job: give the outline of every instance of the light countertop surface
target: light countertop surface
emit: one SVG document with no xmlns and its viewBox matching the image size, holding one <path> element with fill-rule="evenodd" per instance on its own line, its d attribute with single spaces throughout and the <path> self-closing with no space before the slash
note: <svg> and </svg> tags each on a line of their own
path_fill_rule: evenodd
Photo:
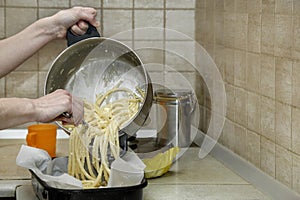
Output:
<svg viewBox="0 0 300 200">
<path fill-rule="evenodd" d="M 143 189 L 144 195 L 144 200 L 183 200 L 188 200 L 203 199 L 207 200 L 218 199 L 226 200 L 263 199 L 263 200 L 270 199 L 257 189 L 211 156 L 208 156 L 203 159 L 198 158 L 198 154 L 199 148 L 193 147 L 187 150 L 179 160 L 173 165 L 168 173 L 158 178 L 148 180 L 148 186 Z M 27 170 L 17 166 L 15 162 L 16 157 L 22 144 L 26 144 L 24 140 L 0 140 L 0 157 L 1 161 L 0 174 L 0 197 L 11 197 L 16 196 L 16 200 L 36 200 L 30 181 L 31 176 Z M 63 156 L 67 154 L 68 150 L 68 140 L 62 139 L 57 141 L 57 156 Z"/>
</svg>

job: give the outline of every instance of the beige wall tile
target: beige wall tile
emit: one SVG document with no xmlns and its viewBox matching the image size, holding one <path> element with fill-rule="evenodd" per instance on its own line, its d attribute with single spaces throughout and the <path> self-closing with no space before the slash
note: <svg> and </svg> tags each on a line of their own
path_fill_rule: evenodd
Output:
<svg viewBox="0 0 300 200">
<path fill-rule="evenodd" d="M 37 71 L 38 69 L 38 55 L 36 54 L 34 55 L 27 60 L 16 69 L 18 71 Z"/>
<path fill-rule="evenodd" d="M 275 29 L 275 15 L 273 14 L 263 14 L 261 18 L 262 22 L 261 31 L 261 52 L 265 54 L 268 54 L 273 55 L 274 53 L 274 47 Z"/>
<path fill-rule="evenodd" d="M 166 28 L 175 30 L 186 35 L 186 36 L 181 36 L 176 34 L 173 34 L 169 32 L 166 33 L 166 38 L 169 39 L 184 39 L 188 36 L 189 37 L 194 38 L 195 36 L 195 11 L 193 10 L 167 10 L 166 13 Z"/>
<path fill-rule="evenodd" d="M 38 10 L 38 14 L 39 18 L 42 18 L 47 17 L 53 15 L 62 9 L 58 8 L 39 8 Z"/>
<path fill-rule="evenodd" d="M 228 84 L 225 84 L 225 87 L 227 104 L 226 109 L 227 107 L 226 116 L 227 118 L 233 121 L 234 121 L 235 109 L 235 89 L 232 85 Z"/>
<path fill-rule="evenodd" d="M 26 27 L 32 23 L 37 20 L 37 9 L 35 8 L 6 8 L 6 37 L 10 36 L 17 33 L 22 30 Z"/>
<path fill-rule="evenodd" d="M 272 99 L 262 96 L 261 97 L 261 105 L 260 110 L 261 120 L 260 124 L 261 128 L 261 135 L 274 142 L 275 142 L 275 112 L 276 114 L 275 105 L 275 101 Z"/>
<path fill-rule="evenodd" d="M 234 116 L 235 122 L 236 122 L 241 125 L 245 127 L 247 127 L 247 91 L 243 90 L 245 89 L 235 88 L 235 94 L 234 92 L 235 98 L 234 104 L 235 106 L 235 111 Z"/>
<path fill-rule="evenodd" d="M 260 53 L 261 49 L 260 47 L 261 45 L 261 14 L 251 14 L 249 15 L 248 16 L 248 51 L 253 52 Z"/>
<path fill-rule="evenodd" d="M 258 133 L 260 133 L 260 126 L 261 120 L 260 111 L 261 109 L 260 96 L 254 93 L 250 92 L 248 92 L 247 97 L 247 118 L 248 116 L 247 121 L 248 129 L 254 131 Z"/>
<path fill-rule="evenodd" d="M 300 16 L 295 16 L 297 15 L 293 16 L 293 35 L 294 33 L 293 38 L 293 58 L 296 59 L 300 60 Z M 300 4 L 299 5 L 300 7 Z"/>
<path fill-rule="evenodd" d="M 260 135 L 257 134 L 251 131 L 247 131 L 246 145 L 247 147 L 247 160 L 254 164 L 255 166 L 260 167 L 260 153 L 261 155 L 260 146 Z"/>
<path fill-rule="evenodd" d="M 215 33 L 214 29 L 215 27 L 214 22 L 215 18 L 214 20 L 214 15 L 213 6 L 211 6 L 211 10 L 210 11 L 208 7 L 207 9 L 209 10 L 206 13 L 206 34 L 207 32 L 206 37 L 206 42 L 209 44 L 213 44 L 215 40 Z M 210 2 L 212 2 L 211 0 Z"/>
<path fill-rule="evenodd" d="M 292 105 L 297 106 L 299 109 L 300 107 L 300 80 L 299 76 L 300 72 L 300 62 L 296 61 L 294 63 L 293 61 L 292 78 Z"/>
<path fill-rule="evenodd" d="M 150 70 L 149 75 L 151 80 L 153 84 L 153 91 L 155 91 L 155 90 L 160 88 L 157 86 L 163 86 L 165 81 L 163 80 L 165 80 L 164 73 L 160 72 L 151 72 Z"/>
<path fill-rule="evenodd" d="M 243 0 L 235 0 L 235 11 L 238 13 L 247 13 L 247 1 Z"/>
<path fill-rule="evenodd" d="M 205 2 L 206 6 L 206 9 L 210 12 L 214 12 L 215 4 L 215 2 L 213 1 L 207 1 Z M 192 6 L 193 2 L 192 4 L 189 5 Z M 168 0 L 171 1 L 173 0 Z M 194 0 L 196 1 L 198 0 Z"/>
<path fill-rule="evenodd" d="M 180 71 L 195 71 L 194 65 L 195 61 L 195 56 L 194 49 L 195 51 L 195 46 L 194 42 L 190 41 L 167 41 L 165 45 L 165 51 L 166 49 L 165 56 L 165 64 L 171 68 Z M 189 51 L 185 50 L 189 49 Z"/>
<path fill-rule="evenodd" d="M 300 1 L 294 0 L 293 3 L 293 14 L 300 15 Z"/>
<path fill-rule="evenodd" d="M 37 0 L 8 0 L 10 1 L 6 1 L 6 6 L 24 7 L 36 7 L 37 5 Z"/>
<path fill-rule="evenodd" d="M 292 178 L 293 182 L 292 183 L 292 189 L 298 193 L 300 193 L 300 156 L 295 154 L 292 154 L 292 160 L 293 164 L 292 169 Z"/>
<path fill-rule="evenodd" d="M 71 5 L 72 7 L 75 6 L 86 6 L 90 7 L 97 8 L 101 7 L 101 0 L 69 0 L 71 1 Z"/>
<path fill-rule="evenodd" d="M 0 0 L 0 6 L 4 6 L 5 4 L 5 0 Z"/>
<path fill-rule="evenodd" d="M 176 72 L 169 72 L 165 73 L 165 81 L 164 85 L 168 88 L 173 89 L 181 89 L 194 90 L 196 78 L 195 73 L 191 72 L 184 72 L 180 73 Z"/>
<path fill-rule="evenodd" d="M 136 10 L 134 14 L 134 28 L 138 28 L 139 30 L 134 32 L 135 36 L 134 34 L 135 39 L 140 39 L 159 40 L 163 40 L 164 34 L 163 28 L 164 24 L 164 12 L 161 10 Z M 150 28 L 151 27 L 155 27 L 155 29 Z M 146 27 L 147 27 L 149 28 L 145 28 Z M 142 28 L 144 29 L 139 29 Z"/>
<path fill-rule="evenodd" d="M 249 36 L 247 30 L 248 32 L 248 16 L 246 13 L 242 13 L 240 14 L 236 14 L 235 35 L 235 47 L 242 50 L 247 50 L 247 37 Z M 250 25 L 250 20 L 249 23 Z"/>
<path fill-rule="evenodd" d="M 232 14 L 235 10 L 235 6 L 234 1 L 230 0 L 224 0 L 224 8 L 225 12 L 232 12 Z"/>
<path fill-rule="evenodd" d="M 166 8 L 195 8 L 195 4 L 196 0 L 166 0 Z"/>
<path fill-rule="evenodd" d="M 229 83 L 232 84 L 234 84 L 234 50 L 230 48 L 225 48 L 224 51 L 223 58 L 225 63 L 224 64 L 224 80 Z"/>
<path fill-rule="evenodd" d="M 262 13 L 265 13 L 274 14 L 275 10 L 275 0 L 262 0 Z"/>
<path fill-rule="evenodd" d="M 276 103 L 276 119 L 275 132 L 276 136 L 275 138 L 276 144 L 278 144 L 285 148 L 290 149 L 291 149 L 291 107 L 287 105 L 277 102 Z"/>
<path fill-rule="evenodd" d="M 218 12 L 223 12 L 224 10 L 224 2 L 227 0 L 223 1 L 225 0 L 215 0 L 215 11 Z M 202 1 L 205 2 L 205 0 L 196 0 L 196 6 L 197 8 L 197 3 Z"/>
<path fill-rule="evenodd" d="M 230 149 L 233 150 L 234 150 L 235 142 L 236 141 L 235 132 L 234 124 L 230 120 L 226 119 L 225 120 L 224 127 L 222 133 L 222 139 L 224 146 L 225 146 Z"/>
<path fill-rule="evenodd" d="M 159 63 L 145 63 L 144 66 L 148 73 L 149 72 L 159 72 L 163 74 L 164 69 L 164 65 Z M 158 82 L 159 84 L 163 83 L 163 79 Z M 155 83 L 153 82 L 152 82 L 153 84 Z"/>
<path fill-rule="evenodd" d="M 275 13 L 282 14 L 287 14 L 292 13 L 293 7 L 293 0 L 275 0 Z"/>
<path fill-rule="evenodd" d="M 259 54 L 251 53 L 247 53 L 247 89 L 254 92 L 259 91 L 260 85 L 260 69 L 261 67 L 260 56 Z"/>
<path fill-rule="evenodd" d="M 238 28 L 235 26 L 236 22 L 236 15 L 232 13 L 229 13 L 225 12 L 224 15 L 224 45 L 227 47 L 234 47 L 235 36 L 236 30 L 234 29 Z M 228 0 L 230 1 L 232 0 Z"/>
<path fill-rule="evenodd" d="M 209 56 L 213 58 L 214 56 L 215 47 L 214 44 L 209 42 L 210 43 L 205 43 L 203 46 L 204 50 L 205 49 Z"/>
<path fill-rule="evenodd" d="M 292 103 L 292 61 L 288 59 L 282 58 L 278 58 L 278 56 L 275 60 L 275 66 L 276 92 L 275 97 L 276 95 L 276 100 L 278 100 L 285 103 L 290 104 Z"/>
<path fill-rule="evenodd" d="M 298 154 L 300 154 L 300 122 L 299 124 L 300 116 L 300 109 L 298 108 L 292 108 L 292 151 Z"/>
<path fill-rule="evenodd" d="M 275 60 L 273 56 L 265 55 L 266 54 L 261 54 L 261 67 L 260 86 L 260 92 L 261 94 L 271 98 L 275 99 Z"/>
<path fill-rule="evenodd" d="M 215 39 L 215 44 L 222 45 L 224 45 L 224 14 L 219 12 L 215 12 L 214 21 L 215 28 L 214 26 L 215 35 L 214 33 Z M 201 31 L 201 26 L 200 29 Z"/>
<path fill-rule="evenodd" d="M 20 97 L 35 98 L 37 97 L 38 87 L 38 76 L 36 72 L 11 72 L 6 78 L 6 97 Z"/>
<path fill-rule="evenodd" d="M 224 81 L 225 78 L 225 63 L 223 55 L 224 57 L 224 50 L 225 48 L 221 45 L 215 45 L 216 49 L 215 47 L 214 60 L 214 61 L 222 78 L 223 78 Z"/>
<path fill-rule="evenodd" d="M 203 106 L 199 106 L 199 113 L 200 117 L 198 127 L 200 128 L 198 129 L 205 133 L 207 132 L 206 126 L 205 123 L 206 119 L 205 121 L 205 112 L 206 108 Z M 197 137 L 201 136 L 199 135 L 200 134 L 196 135 L 195 140 L 197 140 Z"/>
<path fill-rule="evenodd" d="M 121 39 L 127 39 L 131 40 L 132 38 L 132 31 L 128 31 L 132 29 L 132 11 L 130 10 L 104 10 L 103 17 L 103 33 L 105 37 L 110 37 L 114 36 L 114 38 Z"/>
<path fill-rule="evenodd" d="M 6 97 L 5 96 L 5 79 L 7 78 L 4 77 L 0 79 L 0 98 Z"/>
<path fill-rule="evenodd" d="M 164 54 L 165 53 L 164 50 L 163 41 L 135 41 L 135 47 L 134 49 L 141 59 L 144 64 L 151 63 L 161 64 L 162 65 L 158 65 L 157 64 L 158 68 L 157 67 L 149 69 L 151 71 L 157 71 L 157 70 L 161 71 L 163 70 Z"/>
<path fill-rule="evenodd" d="M 261 169 L 266 173 L 275 178 L 275 143 L 263 137 L 261 137 L 261 147 L 260 149 L 261 153 L 260 157 L 261 161 Z"/>
<path fill-rule="evenodd" d="M 277 180 L 281 182 L 285 185 L 289 187 L 291 187 L 292 183 L 292 156 L 290 152 L 284 148 L 278 145 L 276 145 L 276 176 L 275 174 L 276 180 Z"/>
<path fill-rule="evenodd" d="M 247 0 L 247 12 L 250 14 L 257 14 L 261 12 L 262 10 L 262 0 Z"/>
<path fill-rule="evenodd" d="M 54 41 L 53 41 L 42 48 L 39 52 L 39 71 L 48 71 L 50 67 L 56 58 L 63 50 L 67 48 L 66 41 L 58 40 Z"/>
<path fill-rule="evenodd" d="M 275 36 L 274 53 L 276 56 L 287 57 L 291 57 L 292 53 L 292 40 L 293 36 L 292 23 L 292 17 L 287 15 L 282 15 L 276 14 L 275 17 Z"/>
<path fill-rule="evenodd" d="M 196 2 L 196 8 L 206 8 L 206 0 L 199 0 L 197 1 Z M 219 2 L 220 1 L 224 1 L 222 0 L 216 0 Z"/>
<path fill-rule="evenodd" d="M 137 0 L 135 1 L 134 2 L 134 7 L 137 8 L 163 8 L 164 6 L 164 1 L 158 0 L 150 0 L 152 1 L 146 0 Z"/>
<path fill-rule="evenodd" d="M 103 7 L 106 8 L 132 8 L 133 6 L 133 0 L 103 0 Z"/>
<path fill-rule="evenodd" d="M 5 37 L 5 19 L 4 12 L 4 8 L 0 8 L 0 39 Z"/>
<path fill-rule="evenodd" d="M 52 1 L 46 0 L 39 0 L 39 7 L 52 7 L 67 8 L 69 7 L 69 0 L 50 0 Z"/>
<path fill-rule="evenodd" d="M 200 8 L 195 10 L 195 21 L 198 23 L 195 23 L 195 37 L 198 43 L 203 44 L 206 39 L 207 34 L 206 21 L 206 10 L 202 8 Z M 223 34 L 218 34 L 222 36 L 223 38 Z"/>
<path fill-rule="evenodd" d="M 237 142 L 235 142 L 234 148 L 234 152 L 243 157 L 243 158 L 247 158 L 247 144 L 246 146 L 247 130 L 245 128 L 236 124 L 234 126 L 234 132 L 235 138 Z"/>
<path fill-rule="evenodd" d="M 163 28 L 163 11 L 159 10 L 152 10 L 146 9 L 148 10 L 136 10 L 134 11 L 135 16 L 134 21 L 135 21 L 134 26 L 136 28 L 150 27 L 154 27 Z"/>
<path fill-rule="evenodd" d="M 204 80 L 203 80 L 202 76 L 198 73 L 196 73 L 196 93 L 199 106 L 200 105 L 204 107 L 205 96 L 206 94 L 204 93 L 208 93 L 208 90 Z"/>
<path fill-rule="evenodd" d="M 246 88 L 246 75 L 247 59 L 247 55 L 245 51 L 241 51 L 237 50 L 234 53 L 234 85 L 244 88 Z"/>
</svg>

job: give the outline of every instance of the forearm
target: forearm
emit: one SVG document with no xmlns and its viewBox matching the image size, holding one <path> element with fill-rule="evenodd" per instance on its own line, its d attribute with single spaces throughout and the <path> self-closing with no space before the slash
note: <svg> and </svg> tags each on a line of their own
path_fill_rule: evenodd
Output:
<svg viewBox="0 0 300 200">
<path fill-rule="evenodd" d="M 17 34 L 5 39 L 0 41 L 0 78 L 17 68 L 21 64 L 27 59 L 35 53 L 48 42 L 56 38 L 54 31 L 49 31 L 49 29 L 45 24 L 51 21 L 48 17 L 43 19 L 39 20 L 32 24 L 22 31 Z"/>
<path fill-rule="evenodd" d="M 98 23 L 95 18 L 97 13 L 95 9 L 91 8 L 74 7 L 74 8 L 66 10 L 61 11 L 52 16 L 41 19 L 35 22 L 29 26 L 19 33 L 15 35 L 0 41 L 0 78 L 7 74 L 16 68 L 46 44 L 52 40 L 57 38 L 61 39 L 65 37 L 67 29 L 70 28 L 76 34 L 84 34 L 87 28 L 87 24 L 83 21 L 87 21 L 94 26 L 98 26 Z"/>
<path fill-rule="evenodd" d="M 0 101 L 0 129 L 3 129 L 16 126 L 19 125 L 30 122 L 35 121 L 36 117 L 36 110 L 34 105 L 31 99 L 21 98 L 1 98 Z"/>
</svg>

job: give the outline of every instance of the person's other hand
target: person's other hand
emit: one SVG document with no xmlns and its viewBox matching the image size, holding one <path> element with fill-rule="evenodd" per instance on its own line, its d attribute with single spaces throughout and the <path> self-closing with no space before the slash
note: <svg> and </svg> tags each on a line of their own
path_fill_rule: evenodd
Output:
<svg viewBox="0 0 300 200">
<path fill-rule="evenodd" d="M 88 29 L 88 25 L 87 22 L 96 27 L 98 27 L 99 23 L 96 19 L 97 12 L 94 8 L 86 7 L 73 7 L 73 8 L 65 10 L 60 11 L 51 17 L 52 18 L 54 27 L 58 27 L 57 36 L 57 38 L 65 38 L 67 31 L 70 27 L 72 32 L 76 35 L 83 35 L 86 31 Z"/>
<path fill-rule="evenodd" d="M 34 100 L 33 99 L 36 116 L 36 121 L 39 122 L 45 123 L 55 121 L 62 121 L 63 124 L 73 124 L 77 125 L 82 122 L 83 116 L 83 103 L 77 98 L 72 98 L 72 95 L 68 92 L 65 90 L 59 89 L 55 91 L 54 92 Z M 66 117 L 61 114 L 65 112 L 70 113 L 70 117 Z M 75 114 L 76 118 L 73 117 L 73 114 Z"/>
</svg>

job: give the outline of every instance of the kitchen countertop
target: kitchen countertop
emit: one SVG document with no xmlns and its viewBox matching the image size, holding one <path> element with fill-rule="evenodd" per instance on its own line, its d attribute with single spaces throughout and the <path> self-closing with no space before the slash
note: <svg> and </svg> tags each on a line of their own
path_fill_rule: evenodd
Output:
<svg viewBox="0 0 300 200">
<path fill-rule="evenodd" d="M 148 180 L 148 186 L 143 189 L 144 195 L 144 200 L 156 200 L 183 199 L 187 200 L 202 199 L 210 200 L 211 199 L 226 199 L 230 200 L 237 199 L 261 199 L 265 200 L 270 198 L 266 196 L 252 185 L 236 174 L 211 156 L 208 156 L 203 159 L 199 159 L 197 155 L 199 150 L 196 146 L 188 149 L 180 159 L 173 165 L 168 173 L 158 178 Z M 16 166 L 15 159 L 22 144 L 26 144 L 24 140 L 7 140 L 0 140 L 0 159 L 3 161 L 0 168 L 0 197 L 12 197 L 15 195 L 17 200 L 19 199 L 26 200 L 36 200 L 30 181 L 30 173 L 26 169 Z M 57 143 L 57 156 L 63 156 L 67 154 L 68 150 L 67 140 L 61 138 Z"/>
</svg>

